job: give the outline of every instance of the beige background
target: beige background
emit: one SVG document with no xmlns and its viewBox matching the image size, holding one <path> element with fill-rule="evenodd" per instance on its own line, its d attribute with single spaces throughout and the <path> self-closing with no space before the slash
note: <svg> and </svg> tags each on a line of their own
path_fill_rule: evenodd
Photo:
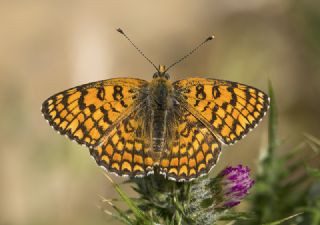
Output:
<svg viewBox="0 0 320 225">
<path fill-rule="evenodd" d="M 173 80 L 191 76 L 218 78 L 246 83 L 267 91 L 268 78 L 273 82 L 280 114 L 280 137 L 287 140 L 281 149 L 286 150 L 286 148 L 300 142 L 304 131 L 319 137 L 319 116 L 320 112 L 319 97 L 320 79 L 319 75 L 320 27 L 319 2 L 315 0 L 297 1 L 260 0 L 198 1 L 185 0 L 171 1 L 118 1 L 114 0 L 98 1 L 36 1 L 2 0 L 0 4 L 0 144 L 0 224 L 10 225 L 39 224 L 113 224 L 114 222 L 97 208 L 100 204 L 98 195 L 113 197 L 115 193 L 85 148 L 71 142 L 54 132 L 41 116 L 40 109 L 41 103 L 52 94 L 82 83 L 121 76 L 137 77 L 150 80 L 155 70 L 114 30 L 119 27 L 123 28 L 139 47 L 157 64 L 170 64 L 176 60 L 209 35 L 214 34 L 216 39 L 170 71 Z M 266 119 L 261 125 L 243 140 L 231 147 L 226 147 L 215 172 L 227 165 L 245 164 L 254 167 L 257 161 L 259 151 L 267 139 Z"/>
</svg>

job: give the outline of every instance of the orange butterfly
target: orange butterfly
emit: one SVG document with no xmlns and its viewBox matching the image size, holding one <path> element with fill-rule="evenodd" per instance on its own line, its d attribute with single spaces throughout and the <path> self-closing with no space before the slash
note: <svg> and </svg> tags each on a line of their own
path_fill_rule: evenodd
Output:
<svg viewBox="0 0 320 225">
<path fill-rule="evenodd" d="M 204 174 L 207 174 L 216 163 L 219 157 L 222 144 L 232 144 L 244 137 L 251 129 L 255 127 L 265 114 L 269 106 L 269 98 L 265 93 L 253 87 L 233 82 L 213 79 L 193 78 L 171 82 L 167 70 L 176 64 L 175 62 L 167 69 L 163 66 L 158 67 L 151 82 L 139 79 L 127 78 L 119 78 L 100 81 L 78 86 L 54 95 L 46 100 L 42 106 L 42 113 L 51 126 L 61 134 L 66 136 L 80 144 L 86 145 L 98 164 L 108 171 L 121 175 L 136 176 L 143 176 L 153 173 L 155 169 L 170 179 L 177 181 L 189 181 Z M 154 65 L 131 41 L 122 30 L 118 29 L 148 61 Z M 187 55 L 177 62 L 181 61 L 213 37 L 209 37 Z"/>
</svg>

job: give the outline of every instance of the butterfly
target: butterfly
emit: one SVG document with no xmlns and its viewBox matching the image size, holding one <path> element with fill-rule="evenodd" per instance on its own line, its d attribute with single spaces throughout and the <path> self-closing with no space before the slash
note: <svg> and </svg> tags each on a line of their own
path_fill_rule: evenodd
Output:
<svg viewBox="0 0 320 225">
<path fill-rule="evenodd" d="M 200 78 L 190 78 L 171 82 L 165 66 L 159 66 L 151 81 L 133 78 L 116 78 L 89 83 L 69 89 L 54 95 L 45 100 L 42 106 L 42 113 L 51 126 L 61 134 L 65 135 L 76 142 L 89 148 L 90 153 L 99 165 L 108 171 L 121 176 L 141 177 L 154 173 L 155 170 L 174 181 L 189 181 L 203 175 L 208 174 L 217 162 L 220 154 L 222 145 L 230 145 L 241 139 L 252 129 L 256 126 L 268 110 L 270 100 L 266 94 L 258 89 L 250 86 L 230 81 Z"/>
</svg>

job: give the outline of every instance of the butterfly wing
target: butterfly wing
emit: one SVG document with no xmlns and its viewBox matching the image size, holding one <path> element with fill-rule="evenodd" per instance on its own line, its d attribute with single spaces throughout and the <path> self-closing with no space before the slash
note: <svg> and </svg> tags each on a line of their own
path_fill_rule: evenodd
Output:
<svg viewBox="0 0 320 225">
<path fill-rule="evenodd" d="M 173 83 L 178 100 L 185 106 L 187 110 L 194 114 L 204 124 L 209 128 L 222 143 L 227 144 L 231 144 L 244 137 L 250 130 L 256 126 L 265 114 L 269 106 L 269 97 L 263 92 L 253 87 L 233 82 L 213 79 L 192 78 L 188 79 L 182 80 Z"/>
<path fill-rule="evenodd" d="M 51 126 L 61 134 L 66 136 L 80 144 L 83 144 L 89 147 L 95 147 L 99 142 L 113 126 L 126 117 L 133 111 L 136 106 L 136 102 L 141 98 L 141 91 L 149 82 L 140 79 L 122 78 L 118 79 L 112 79 L 95 82 L 75 87 L 52 96 L 45 101 L 42 106 L 42 113 Z"/>
<path fill-rule="evenodd" d="M 141 103 L 139 107 L 129 115 L 114 126 L 102 140 L 101 138 L 99 145 L 90 149 L 91 155 L 96 159 L 97 163 L 108 171 L 113 172 L 119 175 L 138 176 L 143 176 L 154 171 L 153 170 L 154 160 L 151 154 L 150 147 L 150 138 L 148 130 L 150 129 L 150 123 L 145 123 L 145 117 L 147 109 L 145 103 Z"/>
<path fill-rule="evenodd" d="M 172 129 L 173 129 L 173 137 L 167 137 L 167 141 L 172 139 L 170 146 L 167 147 L 167 150 L 162 153 L 160 164 L 160 173 L 164 174 L 170 179 L 177 181 L 189 181 L 193 179 L 209 172 L 216 163 L 220 154 L 220 143 L 205 125 L 192 114 L 182 108 L 178 109 L 179 119 Z"/>
</svg>

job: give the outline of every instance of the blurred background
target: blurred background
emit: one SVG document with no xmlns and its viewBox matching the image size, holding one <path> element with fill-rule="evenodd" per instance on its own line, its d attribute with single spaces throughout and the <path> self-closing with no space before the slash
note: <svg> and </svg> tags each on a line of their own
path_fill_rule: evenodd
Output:
<svg viewBox="0 0 320 225">
<path fill-rule="evenodd" d="M 47 125 L 40 112 L 40 106 L 46 98 L 58 92 L 83 83 L 114 77 L 134 77 L 150 80 L 155 71 L 115 29 L 121 27 L 155 64 L 171 64 L 208 36 L 214 34 L 216 39 L 170 71 L 172 80 L 194 76 L 216 78 L 236 81 L 254 86 L 267 92 L 268 78 L 272 81 L 275 90 L 279 113 L 280 137 L 291 143 L 298 143 L 305 131 L 319 138 L 320 92 L 320 2 L 315 0 L 288 0 L 198 1 L 184 0 L 168 1 L 118 1 L 114 0 L 100 1 L 4 1 L 0 3 L 0 145 L 0 224 L 9 225 L 42 224 L 116 224 L 113 220 L 98 209 L 100 204 L 98 195 L 117 197 L 112 187 L 103 175 L 101 170 L 89 156 L 88 150 L 59 135 Z M 228 165 L 246 164 L 254 169 L 259 156 L 259 151 L 267 140 L 266 118 L 251 134 L 234 146 L 224 148 L 220 161 L 213 173 Z M 111 176 L 119 182 L 125 180 Z"/>
</svg>

